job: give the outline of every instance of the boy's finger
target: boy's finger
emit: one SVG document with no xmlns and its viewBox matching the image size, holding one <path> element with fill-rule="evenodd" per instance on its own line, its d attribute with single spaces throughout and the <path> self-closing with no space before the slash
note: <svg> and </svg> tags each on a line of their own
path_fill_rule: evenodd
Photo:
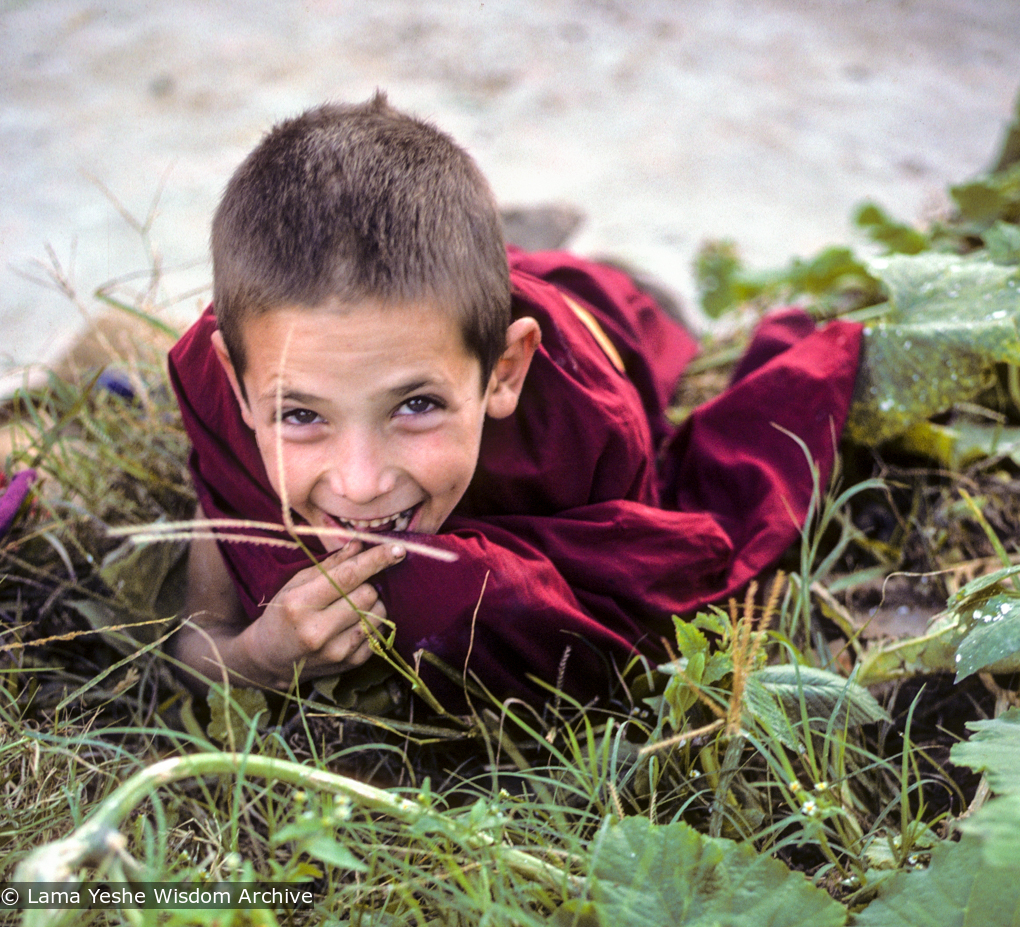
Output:
<svg viewBox="0 0 1020 927">
<path fill-rule="evenodd" d="M 341 671 L 349 670 L 366 662 L 373 652 L 371 644 L 366 636 L 362 636 L 351 645 L 339 648 L 333 656 L 333 660 L 338 666 Z"/>
<path fill-rule="evenodd" d="M 351 540 L 341 548 L 331 552 L 317 564 L 313 563 L 298 572 L 285 584 L 284 589 L 296 589 L 316 580 L 316 576 L 321 579 L 323 569 L 327 570 L 356 556 L 362 549 L 361 543 L 355 540 Z"/>
<path fill-rule="evenodd" d="M 318 571 L 318 580 L 312 578 L 305 592 L 309 595 L 308 607 L 325 608 L 332 602 L 358 588 L 379 572 L 403 559 L 406 552 L 401 544 L 388 542 L 383 544 L 374 545 L 336 564 L 323 563 L 327 576 Z"/>
<path fill-rule="evenodd" d="M 371 613 L 370 621 L 379 616 L 385 617 L 385 608 L 379 597 L 378 591 L 369 583 L 363 583 L 340 600 L 333 602 L 327 611 L 335 615 L 335 634 L 351 626 L 359 624 L 362 616 L 367 616 Z"/>
<path fill-rule="evenodd" d="M 354 588 L 360 585 L 382 570 L 402 560 L 406 552 L 403 546 L 398 543 L 389 542 L 368 547 L 334 567 L 327 567 L 327 571 L 338 581 L 345 580 L 339 584 L 345 589 Z"/>
<path fill-rule="evenodd" d="M 363 584 L 354 590 L 343 600 L 335 600 L 322 609 L 311 610 L 300 619 L 295 626 L 294 631 L 304 653 L 316 655 L 316 662 L 336 663 L 344 658 L 336 656 L 336 652 L 350 650 L 352 641 L 359 641 L 366 635 L 362 623 L 363 619 L 379 628 L 386 613 L 377 591 L 370 584 Z"/>
</svg>

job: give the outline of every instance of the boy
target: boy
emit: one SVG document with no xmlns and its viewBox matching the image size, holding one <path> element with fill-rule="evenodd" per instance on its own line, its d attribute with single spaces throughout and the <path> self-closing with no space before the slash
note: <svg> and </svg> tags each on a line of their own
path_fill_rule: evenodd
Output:
<svg viewBox="0 0 1020 927">
<path fill-rule="evenodd" d="M 556 253 L 529 255 L 504 247 L 497 208 L 487 184 L 470 157 L 437 129 L 396 111 L 381 94 L 361 106 L 323 106 L 275 128 L 234 173 L 213 221 L 214 304 L 171 352 L 171 373 L 194 450 L 191 462 L 203 516 L 312 526 L 322 535 L 306 539 L 322 568 L 292 547 L 195 539 L 189 560 L 189 623 L 177 635 L 176 655 L 202 677 L 218 679 L 224 665 L 238 684 L 286 689 L 293 680 L 343 672 L 369 657 L 365 620 L 394 627 L 396 650 L 413 664 L 424 649 L 497 695 L 541 701 L 554 685 L 581 699 L 597 695 L 636 651 L 660 658 L 673 615 L 737 591 L 790 546 L 806 513 L 812 484 L 804 453 L 778 425 L 803 439 L 826 480 L 854 384 L 861 329 L 841 322 L 816 332 L 807 316 L 787 312 L 763 326 L 728 391 L 671 434 L 663 413 L 679 374 L 696 349 L 690 338 L 621 272 Z M 421 674 L 441 699 L 457 700 L 459 688 L 422 661 Z M 408 550 L 413 540 L 457 556 L 445 562 Z M 379 544 L 347 540 L 343 530 L 379 537 Z"/>
</svg>

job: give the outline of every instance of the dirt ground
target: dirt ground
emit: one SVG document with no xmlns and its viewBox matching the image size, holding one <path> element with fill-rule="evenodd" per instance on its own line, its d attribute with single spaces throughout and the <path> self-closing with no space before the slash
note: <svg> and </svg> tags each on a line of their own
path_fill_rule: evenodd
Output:
<svg viewBox="0 0 1020 927">
<path fill-rule="evenodd" d="M 396 104 L 438 121 L 474 153 L 505 205 L 567 202 L 587 216 L 571 247 L 583 253 L 611 254 L 644 266 L 692 302 L 691 257 L 706 238 L 733 237 L 752 266 L 769 266 L 852 237 L 848 216 L 861 199 L 873 198 L 901 217 L 916 220 L 942 207 L 944 187 L 984 169 L 992 157 L 1020 86 L 1020 14 L 1015 0 L 711 0 L 482 0 L 429 4 L 390 0 L 265 0 L 259 1 L 5 0 L 0 11 L 0 375 L 54 355 L 82 321 L 68 301 L 31 281 L 50 248 L 83 292 L 148 266 L 144 243 L 119 214 L 117 205 L 143 220 L 161 190 L 149 236 L 166 269 L 162 296 L 181 296 L 176 311 L 189 317 L 205 298 L 207 222 L 229 173 L 271 123 L 325 99 L 362 99 L 381 86 Z"/>
</svg>

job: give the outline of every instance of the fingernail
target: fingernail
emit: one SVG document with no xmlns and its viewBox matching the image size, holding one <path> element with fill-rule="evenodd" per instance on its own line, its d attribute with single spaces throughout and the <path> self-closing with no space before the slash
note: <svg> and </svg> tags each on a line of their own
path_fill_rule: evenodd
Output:
<svg viewBox="0 0 1020 927">
<path fill-rule="evenodd" d="M 391 545 L 390 552 L 392 557 L 397 560 L 403 559 L 406 554 L 406 549 L 401 545 L 395 544 Z"/>
</svg>

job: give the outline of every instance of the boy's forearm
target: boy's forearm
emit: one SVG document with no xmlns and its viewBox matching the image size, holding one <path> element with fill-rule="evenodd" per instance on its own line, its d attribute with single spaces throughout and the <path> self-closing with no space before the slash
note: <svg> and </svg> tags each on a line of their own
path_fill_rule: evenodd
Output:
<svg viewBox="0 0 1020 927">
<path fill-rule="evenodd" d="M 191 690 L 204 697 L 210 682 L 222 682 L 226 671 L 231 685 L 272 687 L 279 681 L 267 678 L 266 670 L 254 660 L 249 644 L 251 636 L 250 627 L 244 619 L 237 594 L 215 541 L 204 538 L 192 540 L 188 565 L 187 621 L 174 637 L 169 652 L 180 664 L 179 673 Z M 203 518 L 200 508 L 196 513 L 196 518 Z"/>
<path fill-rule="evenodd" d="M 226 625 L 201 625 L 193 619 L 182 627 L 175 637 L 170 653 L 180 664 L 179 675 L 191 691 L 202 696 L 206 695 L 210 683 L 222 683 L 227 675 L 232 686 L 271 688 L 275 681 L 263 678 L 264 672 L 251 658 L 245 645 L 243 630 Z"/>
</svg>

